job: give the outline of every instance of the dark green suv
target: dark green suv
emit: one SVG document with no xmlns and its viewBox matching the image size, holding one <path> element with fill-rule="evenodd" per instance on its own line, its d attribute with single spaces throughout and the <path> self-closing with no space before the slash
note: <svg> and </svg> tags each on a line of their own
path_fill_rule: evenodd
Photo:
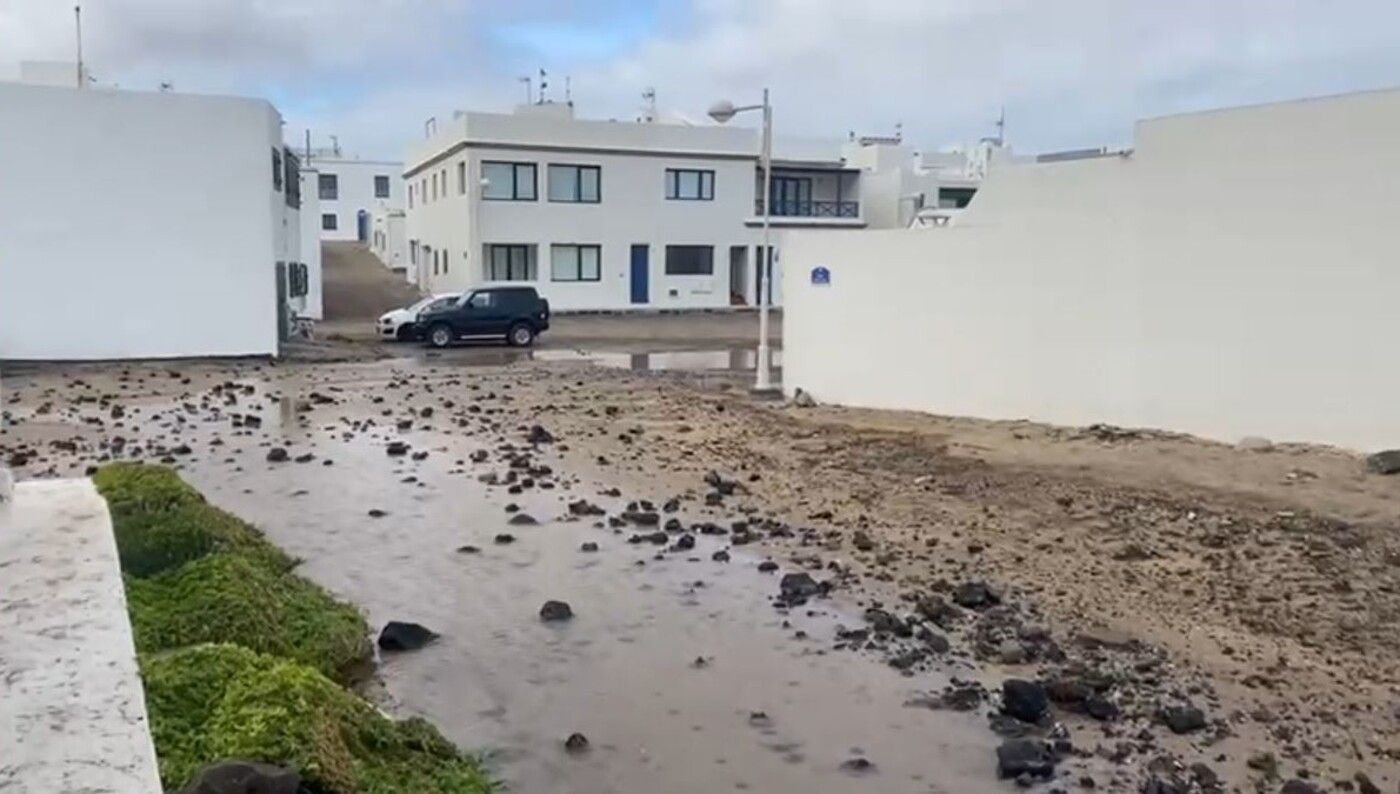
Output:
<svg viewBox="0 0 1400 794">
<path fill-rule="evenodd" d="M 436 348 L 444 348 L 459 340 L 479 338 L 502 338 L 509 344 L 516 346 L 531 346 L 538 335 L 549 328 L 550 306 L 532 287 L 489 287 L 468 291 L 454 303 L 432 305 L 418 315 L 417 324 L 426 343 Z"/>
</svg>

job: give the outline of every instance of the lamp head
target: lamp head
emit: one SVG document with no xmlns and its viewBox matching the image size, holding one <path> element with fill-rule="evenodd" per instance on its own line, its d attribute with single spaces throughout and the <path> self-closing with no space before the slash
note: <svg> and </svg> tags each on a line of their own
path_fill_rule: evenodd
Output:
<svg viewBox="0 0 1400 794">
<path fill-rule="evenodd" d="M 712 105 L 707 113 L 712 119 L 721 124 L 726 123 L 736 115 L 735 107 L 732 102 L 725 100 L 721 100 Z"/>
</svg>

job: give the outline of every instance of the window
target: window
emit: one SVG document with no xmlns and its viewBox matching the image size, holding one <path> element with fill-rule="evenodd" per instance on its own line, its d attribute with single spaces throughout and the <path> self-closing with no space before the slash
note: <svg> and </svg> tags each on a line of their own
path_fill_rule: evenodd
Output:
<svg viewBox="0 0 1400 794">
<path fill-rule="evenodd" d="M 321 200 L 336 200 L 338 197 L 338 179 L 336 174 L 318 174 L 318 195 Z"/>
<path fill-rule="evenodd" d="M 570 245 L 552 245 L 551 250 L 551 280 L 558 282 L 600 281 L 600 247 L 596 245 Z"/>
<path fill-rule="evenodd" d="M 600 166 L 560 165 L 551 163 L 548 167 L 548 197 L 551 202 L 599 203 L 600 199 Z"/>
<path fill-rule="evenodd" d="M 324 213 L 321 217 L 321 228 L 324 230 L 336 230 L 338 227 L 338 222 L 337 215 L 333 213 Z"/>
<path fill-rule="evenodd" d="M 437 201 L 439 194 L 438 176 L 435 172 L 431 177 L 431 195 L 433 200 Z"/>
<path fill-rule="evenodd" d="M 493 281 L 535 281 L 535 247 L 531 245 L 513 245 L 492 244 L 487 246 L 485 266 L 487 279 Z"/>
<path fill-rule="evenodd" d="M 428 200 L 427 179 L 426 177 L 420 180 L 419 195 L 419 199 L 421 203 L 426 204 Z"/>
<path fill-rule="evenodd" d="M 466 305 L 474 309 L 484 309 L 489 308 L 497 304 L 496 293 L 490 292 L 475 292 L 466 300 Z"/>
<path fill-rule="evenodd" d="M 713 246 L 675 245 L 677 246 L 666 246 L 665 274 L 670 275 L 713 275 Z"/>
<path fill-rule="evenodd" d="M 976 188 L 958 188 L 940 187 L 938 191 L 938 207 L 946 209 L 951 208 L 966 208 L 976 192 Z"/>
<path fill-rule="evenodd" d="M 273 185 L 275 191 L 281 191 L 283 186 L 283 169 L 281 153 L 279 150 L 274 148 L 271 153 L 272 159 Z"/>
<path fill-rule="evenodd" d="M 374 193 L 376 198 L 390 198 L 390 178 L 386 175 L 374 175 Z"/>
<path fill-rule="evenodd" d="M 283 167 L 285 191 L 285 202 L 287 206 L 299 209 L 301 204 L 300 181 L 301 181 L 299 161 L 289 149 L 283 149 Z"/>
<path fill-rule="evenodd" d="M 536 165 L 532 163 L 487 162 L 482 162 L 482 174 L 487 183 L 483 190 L 483 198 L 490 200 L 507 200 L 536 201 Z"/>
<path fill-rule="evenodd" d="M 466 165 L 465 161 L 457 162 L 457 190 L 459 195 L 466 195 Z"/>
<path fill-rule="evenodd" d="M 674 200 L 714 200 L 714 170 L 666 169 L 666 198 Z"/>
<path fill-rule="evenodd" d="M 411 182 L 408 186 L 408 191 L 407 200 L 409 209 L 414 207 L 415 186 Z"/>
</svg>

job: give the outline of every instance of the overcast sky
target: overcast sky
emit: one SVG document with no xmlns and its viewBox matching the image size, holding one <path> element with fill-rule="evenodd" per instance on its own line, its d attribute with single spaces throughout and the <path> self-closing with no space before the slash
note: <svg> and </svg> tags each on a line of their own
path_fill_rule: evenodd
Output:
<svg viewBox="0 0 1400 794">
<path fill-rule="evenodd" d="M 399 157 L 405 142 L 420 135 L 425 118 L 461 109 L 504 111 L 525 97 L 519 76 L 548 70 L 551 98 L 562 98 L 565 76 L 572 77 L 573 98 L 582 117 L 635 118 L 646 86 L 655 87 L 660 109 L 699 120 L 715 98 L 752 101 L 764 84 L 772 88 L 779 133 L 811 137 L 890 133 L 902 122 L 907 140 L 927 149 L 969 142 L 993 132 L 992 123 L 1004 104 L 1010 142 L 1027 152 L 1130 143 L 1133 119 L 1191 110 L 1400 85 L 1400 0 L 535 0 L 88 0 L 83 3 L 85 59 L 98 82 L 148 90 L 168 79 L 181 91 L 267 96 L 282 111 L 294 144 L 308 125 L 319 141 L 335 133 L 347 151 L 366 157 Z M 0 0 L 0 77 L 22 59 L 73 60 L 72 4 L 55 0 Z"/>
</svg>

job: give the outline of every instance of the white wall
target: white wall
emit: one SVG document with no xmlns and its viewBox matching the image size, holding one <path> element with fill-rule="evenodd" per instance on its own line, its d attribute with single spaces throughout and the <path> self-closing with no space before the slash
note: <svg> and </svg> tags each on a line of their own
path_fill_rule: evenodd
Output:
<svg viewBox="0 0 1400 794">
<path fill-rule="evenodd" d="M 823 402 L 1071 424 L 1098 422 L 1169 428 L 1227 440 L 1253 435 L 1371 449 L 1400 446 L 1400 367 L 1393 347 L 1400 252 L 1400 92 L 1390 91 L 1157 119 L 1139 123 L 1132 157 L 996 167 L 956 226 L 929 231 L 788 233 L 785 247 L 784 388 L 803 388 Z M 809 274 L 818 264 L 831 269 L 831 286 L 813 286 Z"/>
<path fill-rule="evenodd" d="M 400 209 L 388 209 L 380 207 L 372 212 L 369 248 L 386 268 L 403 273 L 407 281 L 414 283 L 414 274 L 409 268 L 409 257 L 405 225 L 405 212 Z"/>
<path fill-rule="evenodd" d="M 299 314 L 318 320 L 324 319 L 320 226 L 320 207 L 317 195 L 317 171 L 303 167 L 301 173 L 300 194 L 301 198 L 299 230 L 300 254 L 299 261 L 306 265 L 308 270 L 308 294 L 298 300 L 297 310 Z"/>
<path fill-rule="evenodd" d="M 378 208 L 403 209 L 404 203 L 403 163 L 394 161 L 355 160 L 316 157 L 313 152 L 312 165 L 320 174 L 336 174 L 338 187 L 336 199 L 321 199 L 316 224 L 321 229 L 321 214 L 335 214 L 338 227 L 334 230 L 320 230 L 322 240 L 357 240 L 357 215 L 362 211 L 370 215 Z M 389 177 L 390 194 L 388 198 L 376 197 L 374 190 L 375 175 Z"/>
<path fill-rule="evenodd" d="M 297 258 L 297 245 L 285 238 L 286 222 L 294 231 L 296 212 L 287 213 L 281 192 L 273 192 L 271 151 L 281 147 L 280 117 L 262 100 L 0 84 L 0 359 L 86 359 L 277 353 L 275 261 Z"/>
</svg>

